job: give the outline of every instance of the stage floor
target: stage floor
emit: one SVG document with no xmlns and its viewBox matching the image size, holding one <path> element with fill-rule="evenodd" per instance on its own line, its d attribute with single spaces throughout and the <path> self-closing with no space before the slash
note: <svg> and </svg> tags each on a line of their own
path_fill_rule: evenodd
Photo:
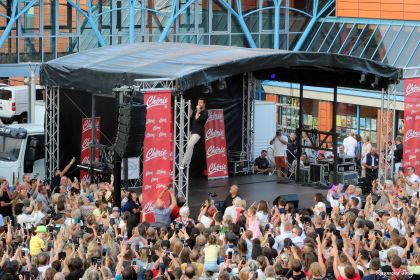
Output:
<svg viewBox="0 0 420 280">
<path fill-rule="evenodd" d="M 218 195 L 213 200 L 224 200 L 228 194 L 229 188 L 232 184 L 237 184 L 240 189 L 239 193 L 241 197 L 247 201 L 247 206 L 249 206 L 255 201 L 265 200 L 269 201 L 270 205 L 275 198 L 280 195 L 294 194 L 298 195 L 299 201 L 299 208 L 308 208 L 313 207 L 313 194 L 320 192 L 326 195 L 327 191 L 327 188 L 314 185 L 306 185 L 298 184 L 293 181 L 286 183 L 277 183 L 280 181 L 276 175 L 267 176 L 265 175 L 241 175 L 230 178 L 210 181 L 205 178 L 193 178 L 190 180 L 189 199 L 189 204 L 192 217 L 197 217 L 202 203 L 208 196 L 208 192 L 214 192 Z"/>
</svg>

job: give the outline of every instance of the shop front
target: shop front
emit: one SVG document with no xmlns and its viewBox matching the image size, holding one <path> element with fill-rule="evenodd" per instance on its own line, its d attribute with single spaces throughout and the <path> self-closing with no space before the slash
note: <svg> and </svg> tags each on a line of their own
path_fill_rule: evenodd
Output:
<svg viewBox="0 0 420 280">
<path fill-rule="evenodd" d="M 381 94 L 378 92 L 365 92 L 346 89 L 339 89 L 338 94 L 337 117 L 336 121 L 337 131 L 339 133 L 338 142 L 341 143 L 346 136 L 348 131 L 352 131 L 363 138 L 368 137 L 373 145 L 379 145 L 381 117 Z M 285 83 L 271 82 L 266 81 L 262 83 L 262 87 L 265 93 L 261 99 L 277 103 L 277 126 L 283 128 L 289 134 L 295 131 L 298 126 L 299 106 L 299 89 L 297 85 Z M 312 87 L 304 87 L 303 111 L 303 123 L 309 129 L 317 129 L 321 131 L 328 131 L 331 129 L 332 117 L 332 89 Z M 389 119 L 394 123 L 395 135 L 402 135 L 404 130 L 403 113 L 403 96 L 397 96 L 396 116 Z"/>
</svg>

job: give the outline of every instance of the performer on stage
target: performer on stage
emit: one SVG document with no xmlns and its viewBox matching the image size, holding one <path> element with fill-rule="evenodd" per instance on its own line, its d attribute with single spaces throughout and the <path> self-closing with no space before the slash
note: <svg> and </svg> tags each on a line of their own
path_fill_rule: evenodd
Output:
<svg viewBox="0 0 420 280">
<path fill-rule="evenodd" d="M 288 138 L 284 135 L 282 133 L 282 129 L 277 129 L 276 134 L 270 142 L 270 145 L 273 145 L 274 151 L 274 156 L 277 173 L 278 177 L 287 177 L 287 160 L 286 162 L 287 150 Z"/>
<path fill-rule="evenodd" d="M 187 144 L 186 150 L 181 164 L 179 168 L 182 170 L 183 169 L 190 164 L 191 159 L 193 154 L 194 147 L 204 133 L 204 127 L 208 117 L 208 112 L 205 106 L 206 102 L 204 98 L 200 97 L 197 104 L 196 108 L 190 117 L 193 116 L 191 122 L 191 134 Z"/>
</svg>

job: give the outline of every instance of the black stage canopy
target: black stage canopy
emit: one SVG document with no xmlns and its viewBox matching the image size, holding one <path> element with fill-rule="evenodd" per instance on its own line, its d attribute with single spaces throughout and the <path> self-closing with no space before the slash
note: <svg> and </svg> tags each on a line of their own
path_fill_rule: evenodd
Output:
<svg viewBox="0 0 420 280">
<path fill-rule="evenodd" d="M 139 43 L 139 44 L 111 46 L 89 50 L 59 58 L 42 65 L 40 73 L 42 85 L 51 86 L 97 93 L 111 93 L 111 89 L 118 85 L 132 85 L 134 79 L 170 78 L 176 80 L 179 90 L 186 90 L 210 82 L 246 72 L 253 72 L 257 79 L 274 80 L 329 87 L 336 86 L 376 90 L 387 87 L 389 83 L 397 82 L 401 78 L 402 70 L 390 66 L 369 60 L 348 56 L 324 53 L 295 52 L 267 49 L 255 49 L 235 47 L 173 43 Z"/>
</svg>

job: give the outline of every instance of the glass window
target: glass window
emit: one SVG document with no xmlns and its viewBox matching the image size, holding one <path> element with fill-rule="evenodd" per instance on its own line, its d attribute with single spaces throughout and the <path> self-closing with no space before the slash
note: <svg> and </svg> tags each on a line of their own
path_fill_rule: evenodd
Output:
<svg viewBox="0 0 420 280">
<path fill-rule="evenodd" d="M 415 31 L 412 33 L 404 48 L 404 49 L 403 53 L 399 56 L 395 64 L 395 66 L 400 67 L 406 67 L 412 54 L 415 52 L 417 47 L 420 40 L 420 27 L 416 27 Z"/>
<path fill-rule="evenodd" d="M 197 12 L 198 14 L 198 25 L 199 33 L 208 33 L 209 31 L 209 5 L 210 5 L 209 1 L 201 0 L 203 1 L 196 1 L 198 10 Z"/>
<path fill-rule="evenodd" d="M 36 3 L 23 14 L 21 21 L 20 20 L 22 33 L 27 34 L 39 34 L 40 22 L 40 10 L 39 3 Z M 31 1 L 25 0 L 26 1 L 22 1 L 21 8 L 23 8 L 28 5 Z"/>
<path fill-rule="evenodd" d="M 41 53 L 42 48 L 41 44 L 41 40 L 38 36 L 38 38 L 20 38 L 19 41 L 20 46 L 19 59 L 20 62 L 42 62 Z"/>
<path fill-rule="evenodd" d="M 343 24 L 341 23 L 335 23 L 330 30 L 320 48 L 318 51 L 319 52 L 327 52 L 329 48 L 333 42 L 336 37 L 337 33 L 339 33 L 342 28 Z"/>
<path fill-rule="evenodd" d="M 378 108 L 371 107 L 365 106 L 360 106 L 360 122 L 359 126 L 360 130 L 360 134 L 362 138 L 367 136 L 372 144 L 377 144 L 377 133 L 379 124 L 377 123 L 378 117 Z"/>
<path fill-rule="evenodd" d="M 365 51 L 359 56 L 361 57 L 370 59 L 373 55 L 377 49 L 378 45 L 382 40 L 389 28 L 389 26 L 387 25 L 380 25 L 376 30 L 372 36 L 370 40 L 366 46 Z"/>
<path fill-rule="evenodd" d="M 342 103 L 338 103 L 337 106 L 337 111 L 336 124 L 338 136 L 338 142 L 341 143 L 347 135 L 347 131 L 351 130 L 356 132 L 357 128 L 357 119 L 356 117 L 357 105 Z"/>
<path fill-rule="evenodd" d="M 410 26 L 406 26 L 401 29 L 401 30 L 397 36 L 396 40 L 392 46 L 388 51 L 385 58 L 384 57 L 383 62 L 392 65 L 394 65 L 394 63 L 397 58 L 396 56 L 400 53 L 403 44 L 406 42 L 409 35 L 412 31 L 414 27 Z"/>
<path fill-rule="evenodd" d="M 350 55 L 355 56 L 360 56 L 361 54 L 372 37 L 373 33 L 374 33 L 377 26 L 375 25 L 367 25 L 363 30 L 361 34 L 357 40 L 354 47 L 350 51 Z"/>
<path fill-rule="evenodd" d="M 384 37 L 375 53 L 373 55 L 371 59 L 374 60 L 378 61 L 382 61 L 384 57 L 387 52 L 391 47 L 398 33 L 401 29 L 401 26 L 390 26 L 390 27 L 384 36 Z"/>
<path fill-rule="evenodd" d="M 260 47 L 263 48 L 273 48 L 273 34 L 264 34 L 260 35 Z"/>
<path fill-rule="evenodd" d="M 312 41 L 309 46 L 307 51 L 309 51 L 316 52 L 319 48 L 327 35 L 333 24 L 334 23 L 329 22 L 325 22 L 320 28 L 321 28 L 318 33 L 314 36 Z"/>
<path fill-rule="evenodd" d="M 195 3 L 193 2 L 185 9 L 183 13 L 181 13 L 177 19 L 178 21 L 178 29 L 180 33 L 186 32 L 190 33 L 191 32 L 195 32 Z M 183 0 L 179 2 L 179 9 L 183 7 L 186 3 L 188 1 Z"/>
<path fill-rule="evenodd" d="M 210 44 L 215 45 L 229 45 L 230 41 L 229 39 L 229 35 L 211 35 L 210 40 Z"/>
<path fill-rule="evenodd" d="M 228 13 L 226 9 L 218 2 L 216 1 L 212 1 L 212 10 L 213 14 L 212 19 L 212 31 L 227 31 L 228 27 Z"/>
<path fill-rule="evenodd" d="M 346 39 L 341 48 L 340 54 L 349 55 L 350 52 L 355 45 L 359 42 L 361 33 L 363 32 L 366 26 L 367 25 L 361 24 L 354 24 L 352 29 L 350 30 L 348 35 Z"/>
<path fill-rule="evenodd" d="M 417 44 L 417 47 L 410 60 L 407 65 L 409 67 L 416 67 L 420 66 L 420 44 Z"/>
<path fill-rule="evenodd" d="M 262 8 L 272 7 L 270 9 L 266 9 L 262 10 L 262 30 L 273 30 L 274 26 L 274 10 L 273 1 L 268 0 L 264 0 L 262 3 Z"/>
<path fill-rule="evenodd" d="M 314 37 L 321 25 L 321 23 L 319 22 L 317 22 L 312 29 L 310 33 L 303 44 L 301 49 L 307 51 L 308 51 L 308 48 Z"/>
<path fill-rule="evenodd" d="M 336 35 L 334 42 L 333 41 L 329 47 L 329 48 L 328 52 L 331 53 L 338 53 L 338 52 L 349 35 L 350 31 L 352 30 L 353 24 L 344 24 L 341 28 L 340 32 Z"/>
</svg>

